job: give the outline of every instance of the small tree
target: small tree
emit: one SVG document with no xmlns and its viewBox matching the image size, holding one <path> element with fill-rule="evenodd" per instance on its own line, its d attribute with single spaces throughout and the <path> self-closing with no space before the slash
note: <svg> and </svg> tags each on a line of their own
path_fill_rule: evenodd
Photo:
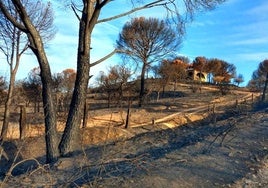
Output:
<svg viewBox="0 0 268 188">
<path fill-rule="evenodd" d="M 70 104 L 70 102 L 72 94 L 74 87 L 76 75 L 76 71 L 73 69 L 66 69 L 59 73 L 55 74 L 53 78 L 54 84 L 53 83 L 54 89 L 55 93 L 56 91 L 57 99 L 57 105 L 60 104 L 59 106 L 59 110 L 67 109 L 67 108 Z"/>
<path fill-rule="evenodd" d="M 214 83 L 215 81 L 218 83 L 230 83 L 231 79 L 235 77 L 236 73 L 236 67 L 232 64 L 226 62 L 226 61 L 218 59 L 209 59 L 206 68 L 213 76 Z"/>
<path fill-rule="evenodd" d="M 143 103 L 145 92 L 145 74 L 149 67 L 155 62 L 159 61 L 159 59 L 162 59 L 175 52 L 179 47 L 181 43 L 181 35 L 176 35 L 175 31 L 162 20 L 159 20 L 155 18 L 147 18 L 141 17 L 139 18 L 135 18 L 125 24 L 121 32 L 117 41 L 117 46 L 119 50 L 125 52 L 125 55 L 141 66 L 140 83 L 139 106 L 141 107 Z"/>
<path fill-rule="evenodd" d="M 102 70 L 99 74 L 99 77 L 98 75 L 97 80 L 100 86 L 101 90 L 105 93 L 107 93 L 107 102 L 108 108 L 110 108 L 111 98 L 112 95 L 115 91 L 114 92 L 115 88 L 114 90 L 115 84 L 115 79 L 117 79 L 113 76 L 115 75 L 109 75 L 111 74 L 106 75 Z"/>
<path fill-rule="evenodd" d="M 213 76 L 213 80 L 219 87 L 221 94 L 226 95 L 229 90 L 229 85 L 228 85 L 231 81 L 231 79 L 235 77 L 236 73 L 236 67 L 232 64 L 226 62 L 226 61 L 218 59 L 212 59 L 208 61 L 207 68 Z"/>
<path fill-rule="evenodd" d="M 173 82 L 174 84 L 174 92 L 176 89 L 176 83 L 181 80 L 186 79 L 187 74 L 186 73 L 186 68 L 188 63 L 187 59 L 183 59 L 178 57 L 173 60 L 163 60 L 160 65 L 158 69 L 158 74 L 160 75 L 162 88 L 162 95 L 164 95 L 166 85 L 170 82 Z"/>
<path fill-rule="evenodd" d="M 238 86 L 242 83 L 244 82 L 244 78 L 242 74 L 239 74 L 238 76 L 234 78 L 234 83 L 238 85 L 236 86 Z"/>
<path fill-rule="evenodd" d="M 127 83 L 127 82 L 131 75 L 131 71 L 123 65 L 115 65 L 117 66 L 110 67 L 107 74 L 105 74 L 102 70 L 100 73 L 98 77 L 97 76 L 97 80 L 100 86 L 105 93 L 107 93 L 108 108 L 110 107 L 111 101 L 111 97 L 113 96 L 117 96 L 118 103 L 121 107 L 121 103 L 123 98 L 124 87 Z"/>
<path fill-rule="evenodd" d="M 216 58 L 212 58 L 212 59 L 207 60 L 207 65 L 206 69 L 208 74 L 208 79 L 209 83 L 212 83 L 213 80 L 216 80 L 212 77 L 215 76 L 220 69 L 221 67 L 221 60 L 220 60 Z"/>
<path fill-rule="evenodd" d="M 34 112 L 39 112 L 39 104 L 42 100 L 41 91 L 42 91 L 42 87 L 40 74 L 40 70 L 37 66 L 36 68 L 32 69 L 29 73 L 27 78 L 22 82 L 22 86 L 28 100 L 34 103 Z"/>
</svg>

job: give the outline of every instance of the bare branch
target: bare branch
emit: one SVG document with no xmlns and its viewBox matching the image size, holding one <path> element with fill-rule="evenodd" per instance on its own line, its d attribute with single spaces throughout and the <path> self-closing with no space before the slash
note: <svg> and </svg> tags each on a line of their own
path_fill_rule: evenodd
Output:
<svg viewBox="0 0 268 188">
<path fill-rule="evenodd" d="M 77 11 L 78 10 L 74 4 L 72 4 L 71 7 L 75 15 L 80 22 L 81 19 L 78 14 Z"/>
<path fill-rule="evenodd" d="M 116 53 L 120 52 L 119 51 L 118 49 L 114 49 L 114 50 L 102 58 L 90 64 L 90 67 L 92 67 L 96 65 L 101 63 L 102 62 L 106 60 L 112 56 Z"/>
<path fill-rule="evenodd" d="M 25 32 L 26 30 L 26 29 L 23 25 L 18 22 L 17 21 L 8 11 L 6 8 L 6 7 L 3 2 L 4 1 L 0 1 L 0 10 L 9 21 L 15 26 L 21 30 Z"/>
<path fill-rule="evenodd" d="M 121 14 L 111 17 L 99 20 L 98 21 L 97 23 L 100 23 L 109 21 L 123 17 L 138 11 L 145 9 L 154 7 L 159 6 L 163 6 L 167 4 L 168 3 L 164 0 L 158 0 L 156 1 L 155 1 L 151 3 L 149 3 L 143 6 L 135 8 L 131 10 Z M 163 2 L 165 3 L 160 3 Z"/>
<path fill-rule="evenodd" d="M 99 1 L 99 4 L 101 8 L 111 1 L 112 0 L 104 0 L 100 3 Z"/>
</svg>

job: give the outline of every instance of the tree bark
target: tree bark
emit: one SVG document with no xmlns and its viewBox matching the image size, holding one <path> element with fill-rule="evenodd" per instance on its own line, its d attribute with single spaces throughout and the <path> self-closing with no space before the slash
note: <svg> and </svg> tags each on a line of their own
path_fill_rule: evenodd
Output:
<svg viewBox="0 0 268 188">
<path fill-rule="evenodd" d="M 146 63 L 143 63 L 143 65 L 141 73 L 141 78 L 140 87 L 139 102 L 139 107 L 143 107 L 142 106 L 144 102 L 145 88 L 145 79 L 146 67 Z"/>
<path fill-rule="evenodd" d="M 69 111 L 65 129 L 61 140 L 59 145 L 59 149 L 61 156 L 65 156 L 70 154 L 79 148 L 80 140 L 80 127 L 82 119 L 83 114 L 84 104 L 86 99 L 88 84 L 90 76 L 90 54 L 91 34 L 99 16 L 102 7 L 99 5 L 95 5 L 95 1 L 84 1 L 84 5 L 82 13 L 82 16 L 80 20 L 79 31 L 79 36 L 77 58 L 77 72 L 75 85 Z"/>
<path fill-rule="evenodd" d="M 45 124 L 45 129 L 46 151 L 46 163 L 52 163 L 58 160 L 59 154 L 58 145 L 59 141 L 57 129 L 57 125 L 56 108 L 53 95 L 53 83 L 52 76 L 49 64 L 43 45 L 42 40 L 40 35 L 33 25 L 29 23 L 28 16 L 25 21 L 25 26 L 26 24 L 28 31 L 29 29 L 28 37 L 30 41 L 31 46 L 30 47 L 37 58 L 39 64 L 40 70 L 40 74 L 42 85 L 42 94 L 44 114 Z"/>
<path fill-rule="evenodd" d="M 74 91 L 71 102 L 68 116 L 65 129 L 61 140 L 59 145 L 60 155 L 65 156 L 78 149 L 79 149 L 80 131 L 80 127 L 83 114 L 84 105 L 86 97 L 89 77 L 89 69 L 90 69 L 88 61 L 88 54 L 78 59 L 77 76 Z"/>
<path fill-rule="evenodd" d="M 46 153 L 47 163 L 56 162 L 59 156 L 58 145 L 58 136 L 56 124 L 57 123 L 56 112 L 56 106 L 54 106 L 54 101 L 52 87 L 52 79 L 50 69 L 48 65 L 48 63 L 41 63 L 41 66 L 42 90 L 43 106 L 44 110 L 45 122 L 45 130 L 46 148 Z M 40 61 L 42 58 L 42 60 L 47 59 L 44 57 L 40 57 Z"/>
</svg>

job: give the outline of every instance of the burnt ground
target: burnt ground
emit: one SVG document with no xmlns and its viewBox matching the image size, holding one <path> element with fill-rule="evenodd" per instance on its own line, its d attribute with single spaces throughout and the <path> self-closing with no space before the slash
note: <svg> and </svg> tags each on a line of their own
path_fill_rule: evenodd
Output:
<svg viewBox="0 0 268 188">
<path fill-rule="evenodd" d="M 14 168 L 12 172 L 14 177 L 10 176 L 3 177 L 0 186 L 5 187 L 157 187 L 255 187 L 268 187 L 268 182 L 264 175 L 267 174 L 268 138 L 268 114 L 265 109 L 257 111 L 247 112 L 240 114 L 223 115 L 213 124 L 210 117 L 200 121 L 194 122 L 177 128 L 161 130 L 162 125 L 161 123 L 154 125 L 157 129 L 147 126 L 138 127 L 131 131 L 150 130 L 127 139 L 111 142 L 108 144 L 86 147 L 82 152 L 78 152 L 69 157 L 60 159 L 57 163 L 52 166 L 44 165 L 32 159 L 28 161 L 35 167 L 27 173 L 20 173 L 24 168 Z"/>
</svg>

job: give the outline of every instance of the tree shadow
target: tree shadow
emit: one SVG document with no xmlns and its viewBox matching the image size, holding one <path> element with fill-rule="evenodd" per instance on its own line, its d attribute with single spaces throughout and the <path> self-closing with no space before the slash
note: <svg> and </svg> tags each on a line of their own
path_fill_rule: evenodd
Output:
<svg viewBox="0 0 268 188">
<path fill-rule="evenodd" d="M 24 159 L 20 152 L 20 148 L 19 144 L 16 144 L 15 141 L 2 141 L 1 146 L 6 155 L 6 157 L 2 155 L 0 161 L 0 179 L 2 180 L 7 176 L 17 176 L 25 173 L 37 168 L 40 164 L 44 164 L 45 162 L 45 156 L 39 157 L 35 159 Z"/>
<path fill-rule="evenodd" d="M 204 141 L 209 136 L 213 134 L 218 134 L 226 130 L 226 126 L 215 127 L 209 126 L 205 126 L 199 122 L 194 125 L 187 125 L 173 129 L 170 129 L 152 132 L 148 132 L 140 134 L 132 138 L 121 142 L 128 142 L 129 145 L 141 145 L 135 152 L 116 154 L 115 159 L 123 159 L 118 161 L 116 160 L 111 160 L 111 162 L 104 163 L 100 164 L 101 163 L 88 167 L 84 167 L 81 174 L 79 176 L 74 182 L 71 182 L 71 184 L 80 186 L 86 183 L 93 182 L 99 179 L 98 181 L 102 181 L 102 179 L 113 178 L 129 178 L 137 176 L 141 176 L 148 173 L 147 169 L 149 169 L 152 163 L 156 161 L 160 160 L 164 158 L 169 154 L 173 152 L 178 152 L 182 149 L 188 146 Z M 100 157 L 102 156 L 103 151 L 110 151 L 115 150 L 115 143 L 111 144 L 87 149 L 85 152 L 90 158 L 90 160 L 97 161 L 101 161 Z M 154 143 L 160 138 L 164 138 L 168 141 L 166 143 L 156 147 L 157 143 L 151 144 L 145 141 L 152 139 Z M 110 159 L 114 158 L 110 155 Z M 202 122 L 206 122 L 203 119 Z"/>
</svg>

